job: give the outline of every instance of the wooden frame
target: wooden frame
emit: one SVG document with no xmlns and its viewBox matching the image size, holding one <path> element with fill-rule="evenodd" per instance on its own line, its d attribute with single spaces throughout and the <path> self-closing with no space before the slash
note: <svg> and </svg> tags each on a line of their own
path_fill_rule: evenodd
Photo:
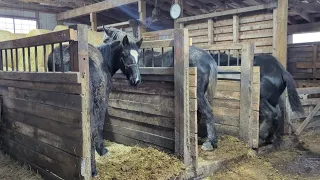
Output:
<svg viewBox="0 0 320 180">
<path fill-rule="evenodd" d="M 42 46 L 55 43 L 72 42 L 71 54 L 73 54 L 71 61 L 73 65 L 71 70 L 72 72 L 27 72 L 25 68 L 17 72 L 18 68 L 9 73 L 2 70 L 3 64 L 1 55 L 1 59 L 0 83 L 2 87 L 0 92 L 3 102 L 3 108 L 0 135 L 3 150 L 8 153 L 21 162 L 31 166 L 31 168 L 39 172 L 44 178 L 51 179 L 57 179 L 61 178 L 68 179 L 91 179 L 91 155 L 90 150 L 91 144 L 89 110 L 89 80 L 88 35 L 88 27 L 85 25 L 77 25 L 65 30 L 31 37 L 1 42 L 1 53 L 3 49 L 12 49 Z"/>
</svg>

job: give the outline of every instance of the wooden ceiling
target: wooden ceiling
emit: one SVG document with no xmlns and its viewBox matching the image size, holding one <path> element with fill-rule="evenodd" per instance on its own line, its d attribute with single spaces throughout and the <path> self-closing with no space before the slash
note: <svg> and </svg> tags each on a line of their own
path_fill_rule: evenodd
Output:
<svg viewBox="0 0 320 180">
<path fill-rule="evenodd" d="M 91 4 L 103 1 L 104 0 L 0 0 L 0 7 L 15 8 L 28 10 L 32 10 L 56 13 L 61 12 Z M 277 0 L 183 0 L 184 16 L 192 16 L 211 12 L 227 10 L 244 7 L 274 2 Z M 289 0 L 289 13 L 288 24 L 300 24 L 316 22 L 320 22 L 320 0 Z M 133 18 L 138 18 L 137 5 L 136 3 L 128 5 L 98 13 L 98 25 L 116 23 L 126 21 Z M 175 0 L 157 0 L 158 6 L 161 12 L 161 21 L 165 24 L 169 26 L 173 24 L 169 14 L 170 7 Z M 147 17 L 150 17 L 155 4 L 156 0 L 147 0 Z M 90 24 L 89 16 L 72 19 L 82 23 Z"/>
</svg>

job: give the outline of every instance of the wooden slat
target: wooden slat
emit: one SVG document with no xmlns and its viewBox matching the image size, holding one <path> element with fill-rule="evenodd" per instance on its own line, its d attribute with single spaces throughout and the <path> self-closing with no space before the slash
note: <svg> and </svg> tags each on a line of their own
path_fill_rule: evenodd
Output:
<svg viewBox="0 0 320 180">
<path fill-rule="evenodd" d="M 174 149 L 169 149 L 152 144 L 148 143 L 147 143 L 143 141 L 122 135 L 115 132 L 104 131 L 104 138 L 109 140 L 115 142 L 131 146 L 135 146 L 137 145 L 141 147 L 152 147 L 161 151 L 169 153 L 173 153 L 174 151 Z"/>
<path fill-rule="evenodd" d="M 82 135 L 81 130 L 81 128 L 77 128 L 73 126 L 59 122 L 55 121 L 45 118 L 43 118 L 26 113 L 11 109 L 4 108 L 3 111 L 3 117 L 8 119 L 12 119 L 16 121 L 18 121 L 42 130 L 55 134 L 64 138 L 67 138 L 76 141 L 81 142 Z"/>
<path fill-rule="evenodd" d="M 147 133 L 153 134 L 158 136 L 162 136 L 167 138 L 174 139 L 174 130 L 169 128 L 165 128 L 157 126 L 149 125 L 144 123 L 140 123 L 135 121 L 129 120 L 123 118 L 119 118 L 110 116 L 110 118 L 106 118 L 106 119 L 105 123 L 113 125 L 118 126 L 125 128 L 133 129 L 139 131 L 141 131 Z"/>
<path fill-rule="evenodd" d="M 120 126 L 112 125 L 107 123 L 104 129 L 106 131 L 117 133 L 127 137 L 131 137 L 135 139 L 137 139 L 144 142 L 149 143 L 162 147 L 169 149 L 174 149 L 174 139 L 167 138 L 160 136 L 159 136 L 152 134 L 147 133 L 140 131 L 134 130 L 136 129 L 127 128 Z"/>
<path fill-rule="evenodd" d="M 298 95 L 299 94 L 320 94 L 320 88 L 318 87 L 308 87 L 306 88 L 297 88 Z"/>
<path fill-rule="evenodd" d="M 230 100 L 228 99 L 233 100 L 240 100 L 240 92 L 223 91 L 222 91 L 216 91 L 214 98 L 221 99 L 222 101 L 222 99 L 226 100 L 226 99 Z"/>
<path fill-rule="evenodd" d="M 26 124 L 21 122 L 8 119 L 4 119 L 4 128 L 8 129 L 32 138 L 37 140 L 55 147 L 59 149 L 67 152 L 73 155 L 80 156 L 82 151 L 82 147 L 80 143 L 78 142 L 67 139 L 45 131 Z"/>
<path fill-rule="evenodd" d="M 214 35 L 213 26 L 213 19 L 208 19 L 208 27 L 207 31 L 208 39 L 208 45 L 213 44 Z"/>
<path fill-rule="evenodd" d="M 44 169 L 47 169 L 61 177 L 67 179 L 75 179 L 79 178 L 79 173 L 73 171 L 73 168 L 68 168 L 64 166 L 60 165 L 49 158 L 42 155 L 11 140 L 7 139 L 3 137 L 0 137 L 1 141 L 9 150 L 11 152 L 25 158 L 31 162 L 35 164 L 36 164 Z"/>
<path fill-rule="evenodd" d="M 6 86 L 20 88 L 36 90 L 43 91 L 58 92 L 62 93 L 75 94 L 80 94 L 81 92 L 80 84 L 69 84 L 49 83 L 44 83 L 40 82 L 26 81 L 6 80 L 0 79 L 0 83 L 2 86 Z"/>
<path fill-rule="evenodd" d="M 142 46 L 141 44 L 141 48 L 156 48 L 169 47 L 173 47 L 174 43 L 174 40 L 173 39 L 169 39 L 167 40 L 161 40 L 147 41 L 143 41 Z"/>
<path fill-rule="evenodd" d="M 47 72 L 43 73 L 35 72 L 0 72 L 0 79 L 8 80 L 27 81 L 39 82 L 46 83 L 80 83 L 80 77 L 79 73 L 75 72 L 62 73 L 56 72 Z"/>
<path fill-rule="evenodd" d="M 304 129 L 309 123 L 313 117 L 317 114 L 320 109 L 320 104 L 319 102 L 316 106 L 310 113 L 307 117 L 302 123 L 296 131 L 296 135 L 300 135 L 301 133 Z"/>
<path fill-rule="evenodd" d="M 239 16 L 235 15 L 233 17 L 233 41 L 234 43 L 238 43 L 240 38 L 240 34 L 238 33 L 240 33 L 240 29 L 239 26 L 240 28 L 239 22 L 240 24 L 239 20 Z"/>
<path fill-rule="evenodd" d="M 219 134 L 223 134 L 232 135 L 238 137 L 239 137 L 239 127 L 227 125 L 219 124 L 215 124 L 217 131 Z"/>
<path fill-rule="evenodd" d="M 172 107 L 168 107 L 160 105 L 156 105 L 143 103 L 129 101 L 119 100 L 110 99 L 109 102 L 109 106 L 120 109 L 129 110 L 133 111 L 146 113 L 156 115 L 168 117 L 174 117 L 174 110 Z"/>
<path fill-rule="evenodd" d="M 6 87 L 0 86 L 0 94 L 7 97 L 25 100 L 44 104 L 70 109 L 78 111 L 81 111 L 81 99 L 80 95 L 64 94 L 65 93 L 48 92 L 35 90 L 19 89 L 21 88 Z"/>
<path fill-rule="evenodd" d="M 11 130 L 5 129 L 4 129 L 0 132 L 1 136 L 7 139 L 9 139 L 32 150 L 49 158 L 53 160 L 62 165 L 65 165 L 77 167 L 78 165 L 78 170 L 80 170 L 79 165 L 80 167 L 80 159 L 66 152 L 61 150 L 42 142 L 19 133 Z"/>
<path fill-rule="evenodd" d="M 1 49 L 13 49 L 26 47 L 41 46 L 39 45 L 52 44 L 62 42 L 73 41 L 77 40 L 77 32 L 71 29 L 67 29 L 65 30 L 57 31 L 35 36 L 23 38 L 12 40 L 4 41 L 0 42 L 0 45 Z"/>
<path fill-rule="evenodd" d="M 242 46 L 242 44 L 234 44 L 230 45 L 224 45 L 226 46 L 218 45 L 209 45 L 197 46 L 205 50 L 217 50 L 215 51 L 222 50 L 241 50 Z"/>
<path fill-rule="evenodd" d="M 60 122 L 64 123 L 69 124 L 75 127 L 81 127 L 80 121 L 81 119 L 81 115 L 79 112 L 62 108 L 52 106 L 38 103 L 34 103 L 29 101 L 18 99 L 3 97 L 3 106 L 9 109 L 13 109 L 17 110 L 38 116 L 40 117 L 47 118 Z"/>
<path fill-rule="evenodd" d="M 219 107 L 233 109 L 240 109 L 240 101 L 238 100 L 232 100 L 218 99 L 214 99 L 214 106 Z"/>
<path fill-rule="evenodd" d="M 219 12 L 210 13 L 201 15 L 193 16 L 189 17 L 179 18 L 178 17 L 177 22 L 181 23 L 182 22 L 194 21 L 196 20 L 207 19 L 215 17 L 231 15 L 243 13 L 247 12 L 251 12 L 261 10 L 268 9 L 272 9 L 277 7 L 277 5 L 276 3 L 272 3 L 270 4 L 266 4 L 254 6 L 242 8 L 230 10 Z"/>
<path fill-rule="evenodd" d="M 158 126 L 166 128 L 174 129 L 174 121 L 173 117 L 171 118 L 164 117 L 150 114 L 143 113 L 141 112 L 137 112 L 125 110 L 109 107 L 108 110 L 109 115 L 114 117 L 121 118 L 133 121 L 140 123 L 143 123 L 151 125 Z"/>
</svg>

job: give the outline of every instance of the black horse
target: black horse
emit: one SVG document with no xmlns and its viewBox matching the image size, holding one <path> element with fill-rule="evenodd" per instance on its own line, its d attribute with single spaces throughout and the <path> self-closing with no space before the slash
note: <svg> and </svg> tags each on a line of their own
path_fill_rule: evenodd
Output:
<svg viewBox="0 0 320 180">
<path fill-rule="evenodd" d="M 134 43 L 130 42 L 126 36 L 120 41 L 114 41 L 108 44 L 104 44 L 98 47 L 95 47 L 89 44 L 88 51 L 89 49 L 89 60 L 90 82 L 90 99 L 91 145 L 91 155 L 92 177 L 97 175 L 95 156 L 95 149 L 100 156 L 105 155 L 108 151 L 103 144 L 103 130 L 105 118 L 108 118 L 108 112 L 107 110 L 109 94 L 111 90 L 112 81 L 110 80 L 119 68 L 126 76 L 129 81 L 131 86 L 135 86 L 139 84 L 141 80 L 138 61 L 139 57 L 138 51 L 143 40 Z M 48 58 L 48 67 L 49 71 L 53 71 L 53 56 L 55 59 L 55 71 L 61 71 L 60 48 L 56 47 L 50 54 Z M 70 62 L 69 45 L 63 45 L 63 53 L 64 71 L 70 71 Z"/>
<path fill-rule="evenodd" d="M 264 144 L 269 144 L 274 135 L 277 136 L 274 138 L 279 138 L 278 130 L 278 119 L 280 115 L 279 101 L 281 101 L 280 97 L 284 91 L 287 86 L 290 105 L 293 111 L 299 113 L 303 113 L 303 110 L 300 99 L 295 86 L 294 80 L 289 72 L 285 70 L 281 63 L 273 56 L 269 54 L 258 54 L 254 56 L 253 66 L 260 66 L 260 95 L 259 118 L 260 123 L 259 142 L 260 146 Z M 228 55 L 224 53 L 220 53 L 220 58 L 219 58 L 219 54 L 211 54 L 217 62 L 220 59 L 220 66 L 228 66 Z M 231 57 L 230 55 L 229 64 L 231 66 L 237 65 L 237 58 Z M 241 63 L 241 59 L 239 57 L 239 63 Z"/>
</svg>

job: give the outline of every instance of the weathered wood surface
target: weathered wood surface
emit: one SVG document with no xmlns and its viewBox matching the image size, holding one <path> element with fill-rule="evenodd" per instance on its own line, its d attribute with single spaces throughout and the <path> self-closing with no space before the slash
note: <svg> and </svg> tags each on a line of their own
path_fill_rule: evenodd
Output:
<svg viewBox="0 0 320 180">
<path fill-rule="evenodd" d="M 78 52 L 79 56 L 72 56 L 80 59 L 78 66 L 80 72 L 60 73 L 47 72 L 43 73 L 25 72 L 0 72 L 0 93 L 2 105 L 1 109 L 0 140 L 1 148 L 8 153 L 20 161 L 29 165 L 40 173 L 46 179 L 91 179 L 90 156 L 88 156 L 90 136 L 89 135 L 90 130 L 87 111 L 89 106 L 87 101 L 88 85 L 88 81 L 84 81 L 88 75 L 88 50 L 84 48 L 88 45 L 86 38 L 87 30 L 86 26 L 78 25 L 76 30 L 66 30 L 39 36 L 25 39 L 2 42 L 4 48 L 10 47 L 11 48 L 28 47 L 44 45 L 44 43 L 59 43 L 63 41 L 77 40 Z"/>
<path fill-rule="evenodd" d="M 287 66 L 288 70 L 293 76 L 296 80 L 298 80 L 319 79 L 320 77 L 319 68 L 320 70 L 320 43 L 318 42 L 314 42 L 312 43 L 308 43 L 292 44 L 288 45 L 288 55 Z"/>
<path fill-rule="evenodd" d="M 210 26 L 207 21 L 200 20 L 195 22 L 190 22 L 184 26 L 189 30 L 190 36 L 193 40 L 193 44 L 196 46 L 205 46 L 209 44 L 224 45 L 229 45 L 235 42 L 239 42 L 241 43 L 246 42 L 253 43 L 255 47 L 254 53 L 272 53 L 273 37 L 273 14 L 262 12 L 258 12 L 254 15 L 248 14 L 244 14 L 240 16 L 236 17 L 231 16 L 223 19 L 217 19 L 213 24 L 212 30 L 208 28 Z M 214 34 L 213 38 L 210 37 Z M 208 42 L 211 41 L 211 43 Z"/>
<path fill-rule="evenodd" d="M 4 41 L 0 42 L 0 49 L 14 49 L 18 48 L 31 47 L 44 45 L 44 43 L 49 44 L 72 41 L 77 40 L 77 32 L 71 29 L 66 29 L 68 30 L 63 30 L 40 35 L 36 36 L 23 38 L 14 40 Z"/>
<path fill-rule="evenodd" d="M 144 146 L 149 145 L 168 152 L 174 152 L 175 146 L 175 132 L 174 134 L 175 125 L 174 86 L 173 79 L 174 69 L 172 68 L 140 68 L 140 72 L 142 76 L 143 82 L 137 87 L 129 87 L 128 82 L 122 74 L 116 74 L 113 83 L 112 91 L 109 97 L 109 110 L 110 119 L 106 119 L 105 138 L 111 140 L 129 145 L 139 144 Z M 197 108 L 196 97 L 197 97 L 196 90 L 196 68 L 189 68 L 189 99 L 190 115 L 195 112 Z M 145 79 L 148 76 L 153 76 L 153 78 Z M 195 154 L 192 159 L 196 160 Z M 167 81 L 168 77 L 172 80 Z"/>
</svg>

